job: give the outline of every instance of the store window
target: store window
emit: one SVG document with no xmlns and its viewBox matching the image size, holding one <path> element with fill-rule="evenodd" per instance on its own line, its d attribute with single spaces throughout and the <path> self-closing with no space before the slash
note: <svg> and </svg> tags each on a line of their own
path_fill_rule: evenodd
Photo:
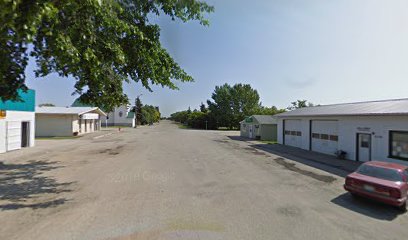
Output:
<svg viewBox="0 0 408 240">
<path fill-rule="evenodd" d="M 408 132 L 406 131 L 390 131 L 389 145 L 390 147 L 389 154 L 391 158 L 395 158 L 404 160 L 408 160 Z"/>
</svg>

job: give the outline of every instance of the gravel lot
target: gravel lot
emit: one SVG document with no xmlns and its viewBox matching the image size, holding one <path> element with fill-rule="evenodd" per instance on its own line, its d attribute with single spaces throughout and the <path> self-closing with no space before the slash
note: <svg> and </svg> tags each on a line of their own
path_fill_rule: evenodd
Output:
<svg viewBox="0 0 408 240">
<path fill-rule="evenodd" d="M 393 208 L 359 199 L 353 199 L 342 189 L 343 177 L 293 161 L 282 155 L 270 153 L 251 147 L 251 143 L 238 140 L 238 132 L 201 131 L 179 129 L 172 122 L 163 121 L 159 125 L 119 131 L 104 132 L 69 140 L 37 140 L 37 147 L 0 155 L 0 239 L 110 239 L 114 240 L 137 239 L 249 239 L 406 239 L 408 235 L 408 215 Z"/>
</svg>

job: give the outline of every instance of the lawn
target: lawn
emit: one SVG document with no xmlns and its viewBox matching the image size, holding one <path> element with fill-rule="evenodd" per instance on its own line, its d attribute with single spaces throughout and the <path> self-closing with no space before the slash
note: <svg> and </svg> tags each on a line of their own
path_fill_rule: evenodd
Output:
<svg viewBox="0 0 408 240">
<path fill-rule="evenodd" d="M 190 129 L 192 128 L 187 125 L 181 124 L 177 123 L 179 124 L 177 124 L 179 129 Z"/>
</svg>

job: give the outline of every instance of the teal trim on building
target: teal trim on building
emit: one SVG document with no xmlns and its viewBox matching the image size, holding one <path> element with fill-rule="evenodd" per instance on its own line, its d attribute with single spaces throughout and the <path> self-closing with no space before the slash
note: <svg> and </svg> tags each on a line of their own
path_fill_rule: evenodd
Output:
<svg viewBox="0 0 408 240">
<path fill-rule="evenodd" d="M 21 111 L 35 112 L 35 91 L 33 90 L 27 90 L 27 92 L 25 92 L 21 90 L 18 91 L 20 97 L 22 101 L 7 101 L 3 102 L 0 97 L 0 110 Z"/>
<path fill-rule="evenodd" d="M 130 111 L 127 116 L 127 118 L 135 118 L 135 113 L 131 111 Z"/>
</svg>

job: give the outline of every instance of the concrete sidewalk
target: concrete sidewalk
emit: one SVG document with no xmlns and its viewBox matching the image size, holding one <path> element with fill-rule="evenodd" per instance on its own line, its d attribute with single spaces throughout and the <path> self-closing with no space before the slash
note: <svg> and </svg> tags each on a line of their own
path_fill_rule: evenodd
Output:
<svg viewBox="0 0 408 240">
<path fill-rule="evenodd" d="M 350 173 L 355 171 L 363 162 L 359 162 L 348 160 L 342 160 L 338 159 L 334 156 L 319 153 L 305 150 L 289 146 L 278 144 L 267 144 L 259 141 L 255 141 L 251 139 L 235 136 L 230 138 L 234 140 L 243 141 L 247 142 L 252 147 L 256 149 L 265 151 L 283 158 L 313 167 L 317 168 L 319 169 L 341 177 L 344 177 Z"/>
</svg>

